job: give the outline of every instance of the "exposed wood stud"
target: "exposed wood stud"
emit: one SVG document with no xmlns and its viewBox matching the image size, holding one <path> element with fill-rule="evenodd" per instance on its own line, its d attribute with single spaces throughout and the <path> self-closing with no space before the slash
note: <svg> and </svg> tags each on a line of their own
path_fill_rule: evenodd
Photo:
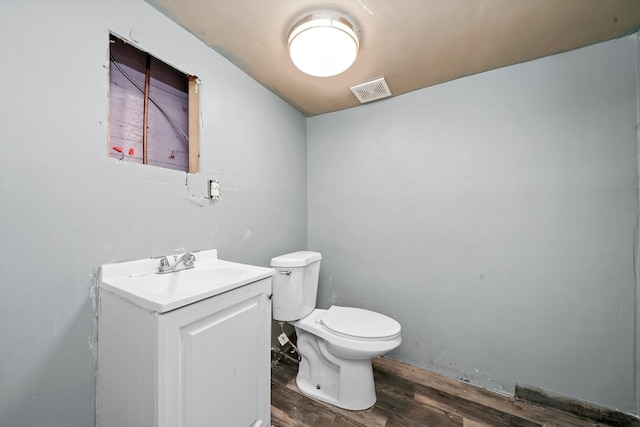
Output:
<svg viewBox="0 0 640 427">
<path fill-rule="evenodd" d="M 189 143 L 188 141 L 189 158 L 188 173 L 196 173 L 200 168 L 200 136 L 199 131 L 200 127 L 199 94 L 199 79 L 195 76 L 190 75 L 188 78 L 188 89 L 189 93 L 188 100 L 188 112 L 189 116 L 188 121 L 188 127 Z"/>
<path fill-rule="evenodd" d="M 146 59 L 145 82 L 144 92 L 143 123 L 143 164 L 148 164 L 148 129 L 149 107 L 149 95 L 151 75 L 151 71 L 150 67 L 151 63 L 151 57 L 148 53 Z"/>
</svg>

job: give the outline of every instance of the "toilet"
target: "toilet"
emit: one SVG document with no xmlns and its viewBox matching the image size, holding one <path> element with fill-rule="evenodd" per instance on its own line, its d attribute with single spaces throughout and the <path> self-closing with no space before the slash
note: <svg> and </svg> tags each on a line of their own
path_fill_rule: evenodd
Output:
<svg viewBox="0 0 640 427">
<path fill-rule="evenodd" d="M 298 251 L 272 258 L 271 265 L 276 271 L 273 281 L 273 295 L 272 300 L 273 318 L 278 321 L 285 321 L 296 327 L 297 345 L 301 359 L 296 380 L 300 392 L 309 397 L 349 410 L 365 410 L 376 404 L 376 396 L 371 359 L 384 354 L 398 347 L 401 342 L 401 325 L 395 320 L 377 312 L 352 307 L 332 306 L 326 310 L 316 308 L 318 282 L 321 253 L 309 251 Z"/>
</svg>

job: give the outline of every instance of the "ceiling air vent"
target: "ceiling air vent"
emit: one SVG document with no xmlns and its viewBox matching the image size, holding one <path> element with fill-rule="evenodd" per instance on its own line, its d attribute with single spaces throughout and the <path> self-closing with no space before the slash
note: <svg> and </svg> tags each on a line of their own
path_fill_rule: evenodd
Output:
<svg viewBox="0 0 640 427">
<path fill-rule="evenodd" d="M 390 90 L 384 78 L 380 78 L 372 81 L 351 87 L 351 90 L 361 103 L 364 103 L 379 99 L 385 98 L 391 96 Z"/>
</svg>

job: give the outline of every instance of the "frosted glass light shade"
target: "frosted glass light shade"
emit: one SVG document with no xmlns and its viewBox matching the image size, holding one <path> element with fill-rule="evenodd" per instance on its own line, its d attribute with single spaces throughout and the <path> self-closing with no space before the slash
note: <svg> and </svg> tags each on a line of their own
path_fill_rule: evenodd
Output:
<svg viewBox="0 0 640 427">
<path fill-rule="evenodd" d="M 355 60 L 359 49 L 359 41 L 354 29 L 345 18 L 312 18 L 300 22 L 291 30 L 288 41 L 291 60 L 297 68 L 307 74 L 318 77 L 326 77 L 340 74 L 349 68 Z"/>
</svg>

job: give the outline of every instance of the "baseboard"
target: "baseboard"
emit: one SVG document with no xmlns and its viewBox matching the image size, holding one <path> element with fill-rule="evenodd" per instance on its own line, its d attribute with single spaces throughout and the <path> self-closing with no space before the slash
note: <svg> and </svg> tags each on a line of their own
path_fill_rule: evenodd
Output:
<svg viewBox="0 0 640 427">
<path fill-rule="evenodd" d="M 623 427 L 640 427 L 640 418 L 633 415 L 625 413 L 588 402 L 582 401 L 531 386 L 522 384 L 516 384 L 515 391 L 515 398 L 519 400 L 585 418 L 609 425 Z"/>
</svg>

